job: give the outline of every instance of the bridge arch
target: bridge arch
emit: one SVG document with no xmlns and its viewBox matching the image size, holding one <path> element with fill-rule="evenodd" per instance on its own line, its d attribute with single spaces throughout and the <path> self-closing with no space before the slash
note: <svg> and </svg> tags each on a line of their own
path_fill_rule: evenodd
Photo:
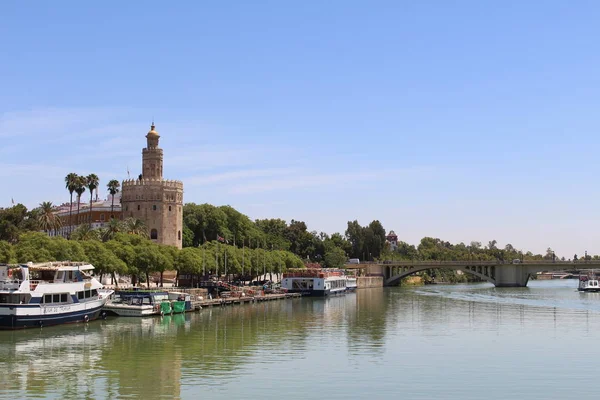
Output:
<svg viewBox="0 0 600 400">
<path fill-rule="evenodd" d="M 397 286 L 403 278 L 427 270 L 434 270 L 438 269 L 443 270 L 458 270 L 476 276 L 481 279 L 496 285 L 495 272 L 495 266 L 472 266 L 468 267 L 436 266 L 430 265 L 426 266 L 390 267 L 388 271 L 384 271 L 385 279 L 385 286 Z"/>
</svg>

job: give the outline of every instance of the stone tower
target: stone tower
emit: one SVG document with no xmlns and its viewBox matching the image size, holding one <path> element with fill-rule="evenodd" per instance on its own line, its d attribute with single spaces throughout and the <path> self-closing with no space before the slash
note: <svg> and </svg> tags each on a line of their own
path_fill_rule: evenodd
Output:
<svg viewBox="0 0 600 400">
<path fill-rule="evenodd" d="M 152 122 L 151 129 L 146 135 L 147 147 L 142 150 L 142 173 L 138 179 L 130 179 L 122 181 L 122 196 L 121 201 L 123 218 L 138 218 L 145 222 L 150 238 L 156 243 L 175 246 L 182 249 L 183 213 L 183 185 L 181 181 L 163 180 L 163 150 L 158 147 L 160 136 Z"/>
</svg>

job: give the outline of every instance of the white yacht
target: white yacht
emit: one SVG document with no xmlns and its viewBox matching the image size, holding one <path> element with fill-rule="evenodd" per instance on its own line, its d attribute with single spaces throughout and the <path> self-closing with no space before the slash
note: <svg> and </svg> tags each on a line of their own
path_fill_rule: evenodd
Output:
<svg viewBox="0 0 600 400">
<path fill-rule="evenodd" d="M 600 291 L 600 285 L 594 273 L 584 275 L 580 275 L 579 280 L 578 290 L 585 292 L 596 292 Z"/>
<path fill-rule="evenodd" d="M 0 329 L 15 329 L 48 326 L 76 322 L 86 322 L 94 320 L 101 316 L 101 310 L 112 291 L 103 289 L 103 285 L 88 273 L 94 269 L 92 265 L 84 263 L 58 262 L 35 264 L 30 263 L 17 266 L 0 265 Z"/>
<path fill-rule="evenodd" d="M 305 268 L 299 268 L 297 269 L 291 269 L 284 273 L 281 283 L 281 288 L 293 293 L 301 293 L 305 295 L 316 296 L 326 296 L 344 293 L 346 290 L 347 278 L 343 272 L 339 270 L 333 269 Z"/>
</svg>

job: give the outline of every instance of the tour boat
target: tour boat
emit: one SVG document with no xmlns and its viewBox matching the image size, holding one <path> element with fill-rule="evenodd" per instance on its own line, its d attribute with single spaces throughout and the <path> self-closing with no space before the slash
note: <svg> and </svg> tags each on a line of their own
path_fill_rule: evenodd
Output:
<svg viewBox="0 0 600 400">
<path fill-rule="evenodd" d="M 30 263 L 17 266 L 0 265 L 0 329 L 16 329 L 47 326 L 78 322 L 86 322 L 94 320 L 101 316 L 101 310 L 112 291 L 103 289 L 103 285 L 88 273 L 95 268 L 91 265 L 84 263 L 59 262 L 35 264 Z"/>
<path fill-rule="evenodd" d="M 326 296 L 330 295 L 341 294 L 345 292 L 347 287 L 347 277 L 342 271 L 334 269 L 302 268 L 298 269 L 291 269 L 284 273 L 281 283 L 281 288 L 286 290 L 291 293 L 301 293 L 305 295 L 316 296 Z"/>
<path fill-rule="evenodd" d="M 599 282 L 596 277 L 593 273 L 588 275 L 580 275 L 579 280 L 578 290 L 585 292 L 596 292 L 600 291 L 600 286 Z"/>
</svg>

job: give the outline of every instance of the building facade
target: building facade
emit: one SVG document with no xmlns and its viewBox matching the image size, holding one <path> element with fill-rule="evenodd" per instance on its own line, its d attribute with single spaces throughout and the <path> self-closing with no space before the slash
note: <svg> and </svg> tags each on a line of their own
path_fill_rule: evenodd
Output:
<svg viewBox="0 0 600 400">
<path fill-rule="evenodd" d="M 153 122 L 150 130 L 146 135 L 147 147 L 142 150 L 142 172 L 137 179 L 123 180 L 121 190 L 121 213 L 123 218 L 137 218 L 143 220 L 147 226 L 150 239 L 157 243 L 175 246 L 182 249 L 183 213 L 183 185 L 181 181 L 163 179 L 163 151 L 159 146 L 160 137 Z"/>
<path fill-rule="evenodd" d="M 92 229 L 102 228 L 106 226 L 111 218 L 122 220 L 121 209 L 121 203 L 120 193 L 117 193 L 114 197 L 110 194 L 106 200 L 93 201 L 92 206 L 92 211 L 90 214 L 89 202 L 85 201 L 80 202 L 79 207 L 79 213 L 77 210 L 77 203 L 75 202 L 71 205 L 68 203 L 63 204 L 58 207 L 56 214 L 61 220 L 61 228 L 55 231 L 47 232 L 51 236 L 61 236 L 67 238 L 82 224 L 91 224 Z"/>
</svg>

